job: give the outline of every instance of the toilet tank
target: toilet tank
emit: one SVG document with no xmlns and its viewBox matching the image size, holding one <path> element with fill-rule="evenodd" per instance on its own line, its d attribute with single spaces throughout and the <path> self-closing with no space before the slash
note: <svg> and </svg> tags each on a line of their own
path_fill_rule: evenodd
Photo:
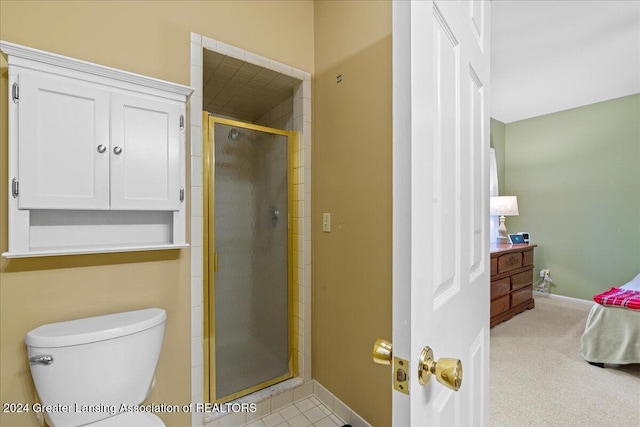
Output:
<svg viewBox="0 0 640 427">
<path fill-rule="evenodd" d="M 159 307 L 49 324 L 41 326 L 27 333 L 26 342 L 32 376 L 41 404 L 50 406 L 45 416 L 51 426 L 75 427 L 100 420 L 120 413 L 123 405 L 137 405 L 143 402 L 149 392 L 158 360 L 163 339 L 166 312 Z"/>
</svg>

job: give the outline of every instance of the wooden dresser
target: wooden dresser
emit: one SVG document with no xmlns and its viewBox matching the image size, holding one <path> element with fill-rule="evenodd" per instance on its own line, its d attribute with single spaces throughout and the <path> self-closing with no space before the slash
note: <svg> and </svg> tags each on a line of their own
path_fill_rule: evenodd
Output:
<svg viewBox="0 0 640 427">
<path fill-rule="evenodd" d="M 538 245 L 524 244 L 495 244 L 491 245 L 491 285 L 490 326 L 492 327 L 501 322 L 509 319 L 515 315 L 525 310 L 534 308 L 535 304 L 533 297 L 533 268 L 534 248 Z"/>
</svg>

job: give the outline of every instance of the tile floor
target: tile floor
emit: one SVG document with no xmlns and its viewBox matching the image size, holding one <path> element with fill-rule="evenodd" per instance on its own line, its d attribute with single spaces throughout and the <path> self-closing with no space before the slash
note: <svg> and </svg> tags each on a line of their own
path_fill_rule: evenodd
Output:
<svg viewBox="0 0 640 427">
<path fill-rule="evenodd" d="M 346 424 L 342 421 L 315 397 L 310 397 L 285 407 L 276 412 L 251 422 L 245 426 L 247 427 L 340 427 Z"/>
</svg>

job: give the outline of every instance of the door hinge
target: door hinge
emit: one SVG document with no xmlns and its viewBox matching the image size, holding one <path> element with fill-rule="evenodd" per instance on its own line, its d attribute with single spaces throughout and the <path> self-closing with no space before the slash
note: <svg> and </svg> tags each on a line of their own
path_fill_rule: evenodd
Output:
<svg viewBox="0 0 640 427">
<path fill-rule="evenodd" d="M 17 198 L 19 194 L 19 183 L 18 179 L 14 177 L 12 180 L 12 184 L 11 191 L 13 198 Z"/>
<path fill-rule="evenodd" d="M 184 130 L 185 125 L 184 120 L 184 115 L 181 115 L 180 118 L 180 129 L 183 130 Z"/>
<path fill-rule="evenodd" d="M 181 187 L 180 189 L 179 196 L 180 202 L 184 202 L 185 194 L 184 187 Z"/>
<path fill-rule="evenodd" d="M 14 103 L 17 103 L 19 100 L 19 87 L 18 83 L 13 83 L 12 88 L 12 99 Z"/>
</svg>

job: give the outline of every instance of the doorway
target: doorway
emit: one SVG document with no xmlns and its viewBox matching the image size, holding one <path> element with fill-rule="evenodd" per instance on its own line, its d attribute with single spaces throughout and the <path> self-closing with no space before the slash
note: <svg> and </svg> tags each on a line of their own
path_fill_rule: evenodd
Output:
<svg viewBox="0 0 640 427">
<path fill-rule="evenodd" d="M 191 183 L 190 188 L 191 246 L 192 304 L 191 341 L 192 350 L 191 403 L 212 402 L 209 394 L 208 331 L 208 302 L 205 298 L 205 248 L 203 220 L 206 216 L 204 212 L 205 158 L 203 150 L 203 128 L 208 122 L 203 118 L 202 109 L 215 115 L 276 128 L 297 131 L 298 151 L 294 155 L 294 178 L 293 199 L 296 215 L 292 218 L 294 231 L 293 242 L 293 314 L 296 337 L 297 369 L 293 378 L 243 397 L 246 402 L 269 402 L 274 390 L 288 390 L 298 387 L 307 393 L 311 388 L 311 253 L 311 74 L 264 56 L 232 46 L 199 34 L 191 33 L 191 86 L 196 89 L 190 100 Z M 260 109 L 237 107 L 236 96 L 242 92 L 255 94 L 245 106 L 254 105 Z M 219 417 L 214 414 L 192 413 L 193 424 L 207 423 Z M 281 90 L 289 90 L 289 97 L 278 105 Z M 269 71 L 274 72 L 269 79 L 264 78 Z M 218 100 L 211 90 L 222 95 Z M 282 75 L 295 79 L 285 81 Z M 267 86 L 263 94 L 258 93 Z M 231 80 L 224 77 L 231 74 Z"/>
</svg>

